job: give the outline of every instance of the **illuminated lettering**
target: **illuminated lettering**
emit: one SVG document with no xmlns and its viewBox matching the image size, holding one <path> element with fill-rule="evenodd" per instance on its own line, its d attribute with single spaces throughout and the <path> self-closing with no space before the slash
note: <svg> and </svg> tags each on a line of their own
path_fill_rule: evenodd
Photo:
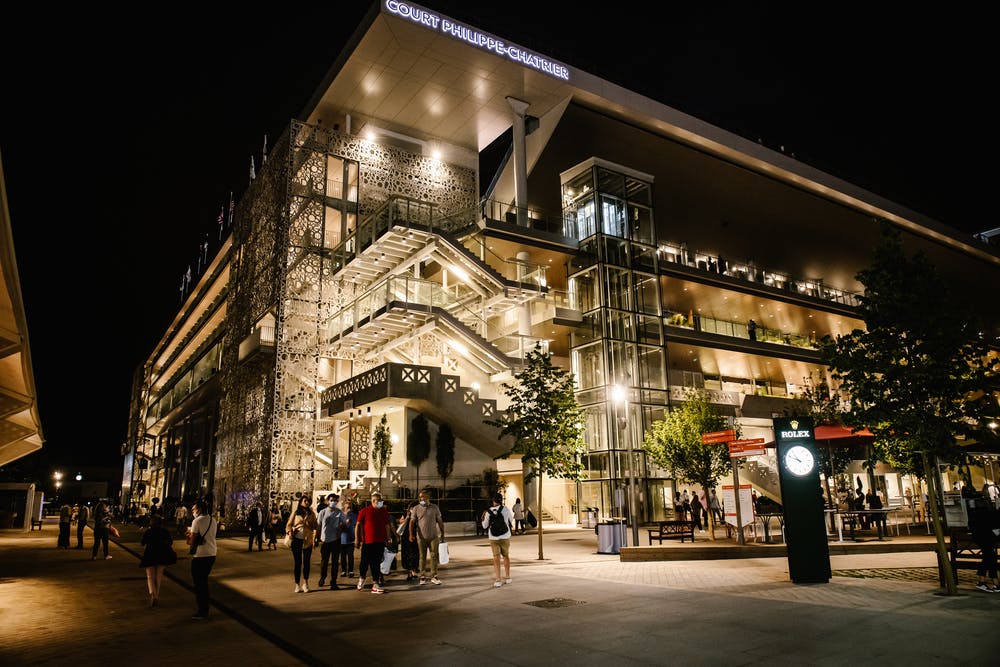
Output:
<svg viewBox="0 0 1000 667">
<path fill-rule="evenodd" d="M 475 29 L 439 16 L 421 7 L 397 0 L 385 0 L 384 7 L 387 12 L 448 35 L 481 49 L 492 52 L 536 70 L 563 80 L 569 80 L 569 69 L 565 66 L 533 53 L 506 43 L 504 41 Z"/>
<path fill-rule="evenodd" d="M 784 439 L 802 438 L 806 438 L 811 437 L 811 432 L 808 430 L 795 430 L 793 431 L 780 431 L 780 437 Z"/>
</svg>

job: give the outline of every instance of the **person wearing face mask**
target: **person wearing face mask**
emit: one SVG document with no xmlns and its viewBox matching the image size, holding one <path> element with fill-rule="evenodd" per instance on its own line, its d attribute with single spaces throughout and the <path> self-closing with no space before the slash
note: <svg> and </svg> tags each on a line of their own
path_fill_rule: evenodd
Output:
<svg viewBox="0 0 1000 667">
<path fill-rule="evenodd" d="M 188 531 L 192 533 L 197 533 L 201 538 L 196 550 L 191 559 L 191 574 L 197 606 L 197 612 L 191 617 L 195 620 L 202 620 L 208 617 L 209 609 L 209 597 L 208 578 L 216 559 L 217 552 L 216 535 L 218 523 L 209 515 L 206 502 L 198 499 L 193 506 L 193 519 Z"/>
<path fill-rule="evenodd" d="M 381 494 L 376 492 L 371 494 L 371 504 L 365 507 L 358 513 L 355 531 L 355 542 L 361 545 L 361 559 L 357 591 L 363 591 L 368 572 L 371 571 L 372 581 L 371 594 L 384 594 L 384 589 L 379 583 L 381 575 L 380 567 L 387 543 L 391 543 L 394 535 L 388 511 L 384 506 Z"/>
<path fill-rule="evenodd" d="M 438 585 L 442 584 L 437 575 L 437 571 L 439 563 L 439 543 L 444 540 L 445 529 L 442 515 L 438 506 L 430 502 L 429 495 L 426 490 L 421 490 L 418 495 L 419 504 L 412 509 L 409 530 L 409 541 L 417 543 L 419 556 L 419 585 L 424 585 L 427 581 L 426 576 L 429 570 L 431 584 Z"/>
</svg>

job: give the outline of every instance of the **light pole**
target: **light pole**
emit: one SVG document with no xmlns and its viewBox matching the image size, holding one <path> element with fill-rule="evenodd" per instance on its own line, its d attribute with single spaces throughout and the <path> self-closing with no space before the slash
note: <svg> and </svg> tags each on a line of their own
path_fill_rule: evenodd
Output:
<svg viewBox="0 0 1000 667">
<path fill-rule="evenodd" d="M 57 495 L 62 483 L 63 473 L 60 471 L 56 471 L 53 473 L 54 483 Z"/>
<path fill-rule="evenodd" d="M 621 416 L 618 417 L 622 432 L 625 437 L 627 453 L 629 494 L 628 498 L 629 510 L 629 516 L 632 532 L 632 546 L 638 546 L 639 541 L 638 508 L 635 491 L 636 486 L 635 465 L 633 447 L 633 438 L 631 433 L 628 429 L 628 403 L 626 391 L 620 385 L 615 385 L 612 390 L 612 399 L 616 406 L 621 405 Z"/>
</svg>

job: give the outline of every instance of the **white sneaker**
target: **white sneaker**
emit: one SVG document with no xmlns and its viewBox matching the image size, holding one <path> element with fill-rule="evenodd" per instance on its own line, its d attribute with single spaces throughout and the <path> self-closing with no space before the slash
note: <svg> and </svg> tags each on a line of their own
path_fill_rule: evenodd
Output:
<svg viewBox="0 0 1000 667">
<path fill-rule="evenodd" d="M 430 581 L 431 581 L 432 584 L 437 585 L 441 585 L 442 583 L 443 582 L 436 577 L 432 577 Z"/>
<path fill-rule="evenodd" d="M 357 584 L 357 590 L 361 592 L 364 588 L 364 580 L 360 578 Z"/>
<path fill-rule="evenodd" d="M 505 583 L 505 584 L 509 585 L 512 584 L 512 579 L 510 578 L 506 578 Z"/>
<path fill-rule="evenodd" d="M 296 583 L 294 592 L 296 593 L 300 593 L 303 592 L 301 587 L 300 584 L 297 584 Z"/>
<path fill-rule="evenodd" d="M 107 555 L 106 557 L 105 555 L 105 560 L 111 560 L 112 558 L 112 556 L 111 555 Z"/>
<path fill-rule="evenodd" d="M 502 582 L 500 580 L 496 580 L 493 585 L 493 587 L 498 588 L 499 588 L 502 586 Z"/>
<path fill-rule="evenodd" d="M 303 593 L 307 593 L 309 592 L 309 588 L 307 582 L 303 582 L 302 587 L 302 591 Z"/>
</svg>

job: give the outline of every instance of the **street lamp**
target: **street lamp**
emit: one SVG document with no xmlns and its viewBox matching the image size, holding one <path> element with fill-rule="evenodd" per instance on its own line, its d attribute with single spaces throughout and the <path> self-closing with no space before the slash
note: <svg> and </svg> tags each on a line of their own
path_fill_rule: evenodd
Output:
<svg viewBox="0 0 1000 667">
<path fill-rule="evenodd" d="M 54 485 L 57 491 L 61 487 L 63 475 L 62 471 L 55 471 L 53 474 L 54 481 Z"/>
<path fill-rule="evenodd" d="M 632 532 L 632 546 L 639 546 L 639 531 L 637 509 L 638 505 L 636 499 L 635 491 L 636 487 L 635 466 L 633 451 L 633 440 L 632 433 L 627 429 L 628 423 L 628 403 L 626 391 L 620 385 L 615 385 L 612 389 L 612 399 L 616 406 L 621 405 L 621 413 L 618 418 L 620 426 L 625 437 L 627 450 L 629 494 L 628 498 L 629 510 Z"/>
</svg>

